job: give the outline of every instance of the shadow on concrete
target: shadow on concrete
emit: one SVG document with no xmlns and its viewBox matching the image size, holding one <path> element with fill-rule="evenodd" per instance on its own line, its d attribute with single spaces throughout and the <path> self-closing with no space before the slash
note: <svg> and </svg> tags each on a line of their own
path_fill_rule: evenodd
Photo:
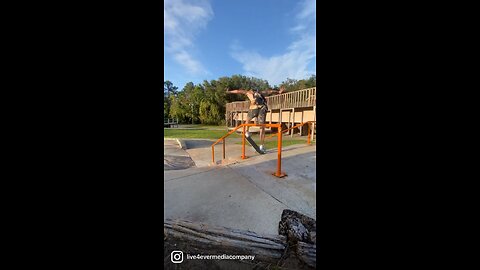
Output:
<svg viewBox="0 0 480 270">
<path fill-rule="evenodd" d="M 313 152 L 298 154 L 286 157 L 282 157 L 282 172 L 284 171 L 288 176 L 281 179 L 290 179 L 294 178 L 298 176 L 312 181 L 316 181 L 316 152 L 317 151 Z M 256 162 L 249 166 L 254 166 L 256 170 L 262 171 L 270 175 L 277 170 L 277 159 L 276 158 L 266 161 L 262 161 Z M 294 149 L 288 149 L 291 150 L 296 150 Z"/>
<path fill-rule="evenodd" d="M 211 140 L 189 140 L 187 139 L 183 141 L 185 141 L 186 147 L 187 149 L 206 148 L 209 150 L 210 150 L 211 145 L 215 142 Z M 221 144 L 221 143 L 222 142 L 218 143 Z"/>
<path fill-rule="evenodd" d="M 282 167 L 281 171 L 288 175 L 282 178 L 278 178 L 272 175 L 277 169 L 277 159 L 254 161 L 250 164 L 236 164 L 232 166 L 236 171 L 254 183 L 264 191 L 283 203 L 290 208 L 313 218 L 316 218 L 315 208 L 316 210 L 316 186 L 317 182 L 316 171 L 316 152 L 301 153 L 286 157 L 282 157 Z"/>
</svg>

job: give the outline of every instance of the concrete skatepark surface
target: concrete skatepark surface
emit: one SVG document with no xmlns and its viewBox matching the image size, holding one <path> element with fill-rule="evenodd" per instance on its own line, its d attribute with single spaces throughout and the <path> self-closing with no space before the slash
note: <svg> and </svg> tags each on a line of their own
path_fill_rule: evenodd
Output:
<svg viewBox="0 0 480 270">
<path fill-rule="evenodd" d="M 216 144 L 215 151 L 216 166 L 212 164 L 211 144 L 215 141 L 189 139 L 180 143 L 187 149 L 182 149 L 176 140 L 164 140 L 164 147 L 165 152 L 164 161 L 164 218 L 183 219 L 208 224 L 269 234 L 278 234 L 278 225 L 283 209 L 289 209 L 294 210 L 316 219 L 316 150 L 315 145 L 308 146 L 304 144 L 285 147 L 282 151 L 282 169 L 288 176 L 284 178 L 277 178 L 272 175 L 277 165 L 277 149 L 268 149 L 266 155 L 258 155 L 251 146 L 246 145 L 246 154 L 249 158 L 244 160 L 240 159 L 242 145 L 237 144 L 233 140 L 227 140 L 226 147 L 226 161 L 221 165 L 222 155 L 222 143 Z M 179 165 L 173 164 L 176 158 L 184 161 Z M 187 157 L 191 157 L 192 163 L 189 163 Z M 165 160 L 172 163 L 165 165 Z"/>
<path fill-rule="evenodd" d="M 196 165 L 186 151 L 180 148 L 179 147 L 177 140 L 164 140 L 164 170 L 176 170 L 185 169 Z"/>
</svg>

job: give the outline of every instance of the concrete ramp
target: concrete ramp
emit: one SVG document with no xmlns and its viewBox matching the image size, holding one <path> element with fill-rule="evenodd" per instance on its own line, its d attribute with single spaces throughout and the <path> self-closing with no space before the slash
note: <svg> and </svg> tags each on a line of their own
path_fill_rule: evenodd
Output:
<svg viewBox="0 0 480 270">
<path fill-rule="evenodd" d="M 196 139 L 194 140 L 188 139 L 184 141 L 187 147 L 186 151 L 192 159 L 197 167 L 207 167 L 212 166 L 212 153 L 211 146 L 216 140 L 200 140 Z M 234 163 L 240 160 L 242 146 L 236 143 L 241 140 L 228 140 L 227 138 L 225 147 L 226 151 L 226 159 L 224 164 Z M 217 164 L 221 164 L 223 144 L 220 141 L 215 147 L 215 159 Z M 259 155 L 248 143 L 245 147 L 246 156 L 251 157 L 257 156 Z"/>
<path fill-rule="evenodd" d="M 179 140 L 164 140 L 164 170 L 181 170 L 196 166 L 194 162 L 189 155 L 181 146 L 178 141 Z"/>
</svg>

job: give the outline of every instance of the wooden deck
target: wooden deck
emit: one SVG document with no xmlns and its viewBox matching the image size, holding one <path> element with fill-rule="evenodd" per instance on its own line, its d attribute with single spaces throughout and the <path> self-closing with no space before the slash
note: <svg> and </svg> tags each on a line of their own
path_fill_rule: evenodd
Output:
<svg viewBox="0 0 480 270">
<path fill-rule="evenodd" d="M 307 121 L 316 121 L 315 111 L 316 113 L 316 87 L 287 93 L 266 97 L 269 109 L 266 116 L 266 121 L 269 123 L 282 123 L 286 127 L 291 127 L 296 124 L 303 123 Z M 226 103 L 226 122 L 228 127 L 234 127 L 246 121 L 250 101 Z M 307 134 L 305 133 L 306 125 L 303 129 L 296 129 L 291 131 L 289 135 L 293 135 L 296 131 L 302 135 Z"/>
<path fill-rule="evenodd" d="M 308 108 L 316 106 L 316 87 L 315 87 L 278 95 L 266 97 L 269 110 L 274 110 L 300 108 Z M 226 104 L 226 112 L 248 112 L 249 105 L 249 101 L 240 101 L 238 102 L 232 102 Z"/>
</svg>

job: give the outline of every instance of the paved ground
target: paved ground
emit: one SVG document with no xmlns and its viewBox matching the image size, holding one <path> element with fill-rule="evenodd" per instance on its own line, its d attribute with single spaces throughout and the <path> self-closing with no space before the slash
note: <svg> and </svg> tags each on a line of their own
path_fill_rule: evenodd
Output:
<svg viewBox="0 0 480 270">
<path fill-rule="evenodd" d="M 215 225 L 253 231 L 260 233 L 278 234 L 278 225 L 283 209 L 290 209 L 298 211 L 316 219 L 315 207 L 316 193 L 316 173 L 315 169 L 316 153 L 315 146 L 296 145 L 284 148 L 282 152 L 282 170 L 289 175 L 284 178 L 277 178 L 271 175 L 276 170 L 277 158 L 276 149 L 269 149 L 266 155 L 258 155 L 250 146 L 246 146 L 246 154 L 249 158 L 245 160 L 239 159 L 241 152 L 241 145 L 236 144 L 231 140 L 226 142 L 227 162 L 222 165 L 212 165 L 211 148 L 212 141 L 204 140 L 187 140 L 185 144 L 188 150 L 184 151 L 177 145 L 175 149 L 169 141 L 165 146 L 166 156 L 173 156 L 177 155 L 183 157 L 190 155 L 195 165 L 186 169 L 164 170 L 165 218 L 180 218 Z M 222 144 L 216 146 L 216 160 L 220 162 L 222 154 Z"/>
<path fill-rule="evenodd" d="M 198 167 L 211 166 L 213 162 L 212 159 L 212 154 L 211 145 L 216 141 L 212 140 L 193 140 L 189 139 L 184 141 L 186 145 L 186 151 L 193 160 Z M 227 139 L 225 146 L 226 157 L 225 162 L 230 163 L 238 161 L 240 159 L 242 146 L 236 143 L 242 140 L 239 139 Z M 220 164 L 222 160 L 222 150 L 223 146 L 221 142 L 215 145 L 215 160 L 217 164 Z M 253 148 L 246 144 L 245 151 L 246 157 L 258 156 L 258 154 Z"/>
<path fill-rule="evenodd" d="M 180 147 L 177 140 L 164 140 L 164 170 L 178 170 L 185 169 L 196 165 L 195 164 L 187 152 Z"/>
</svg>

